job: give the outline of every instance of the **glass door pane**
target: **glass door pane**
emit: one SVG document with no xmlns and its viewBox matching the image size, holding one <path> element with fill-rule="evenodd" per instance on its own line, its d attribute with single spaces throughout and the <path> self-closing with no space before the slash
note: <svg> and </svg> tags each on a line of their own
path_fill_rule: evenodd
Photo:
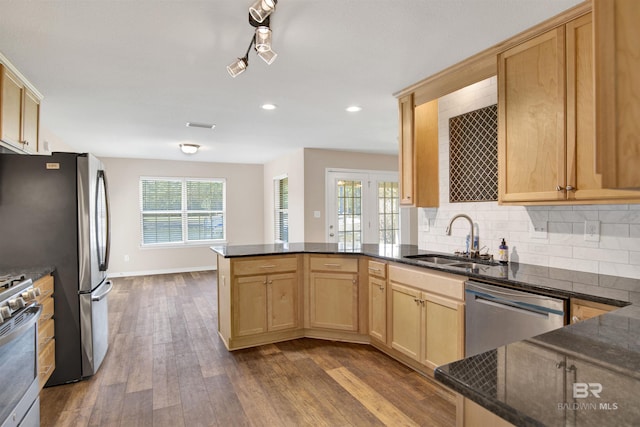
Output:
<svg viewBox="0 0 640 427">
<path fill-rule="evenodd" d="M 341 247 L 345 249 L 359 249 L 362 244 L 362 191 L 363 181 L 359 180 L 345 180 L 339 179 L 336 188 L 338 215 L 338 242 Z"/>
</svg>

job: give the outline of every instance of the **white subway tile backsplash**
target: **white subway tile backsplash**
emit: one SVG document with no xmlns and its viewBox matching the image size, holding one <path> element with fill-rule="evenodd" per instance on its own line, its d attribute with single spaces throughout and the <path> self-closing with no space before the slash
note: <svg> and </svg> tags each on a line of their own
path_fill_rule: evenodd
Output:
<svg viewBox="0 0 640 427">
<path fill-rule="evenodd" d="M 445 234 L 445 229 L 453 216 L 458 213 L 467 213 L 473 220 L 479 235 L 480 246 L 488 248 L 489 252 L 496 255 L 502 237 L 506 238 L 512 261 L 550 267 L 633 278 L 640 278 L 640 205 L 620 205 L 500 206 L 495 202 L 449 203 L 449 118 L 497 103 L 497 78 L 493 77 L 441 98 L 439 102 L 439 149 L 440 207 L 419 209 L 418 226 L 418 244 L 421 249 L 448 252 L 464 249 L 468 226 L 464 220 L 456 220 L 451 237 Z M 585 220 L 600 221 L 600 242 L 584 241 L 584 224 Z M 531 225 L 543 225 L 547 226 L 547 236 L 541 239 L 533 238 L 530 232 Z M 592 286 L 588 291 L 599 291 L 599 286 Z"/>
<path fill-rule="evenodd" d="M 599 220 L 604 223 L 629 223 L 640 224 L 640 211 L 634 210 L 622 210 L 618 211 L 599 211 Z"/>
<path fill-rule="evenodd" d="M 605 261 L 613 263 L 629 263 L 629 252 L 623 250 L 601 249 L 597 248 L 575 247 L 573 249 L 574 257 L 585 260 L 591 260 L 601 262 Z"/>
</svg>

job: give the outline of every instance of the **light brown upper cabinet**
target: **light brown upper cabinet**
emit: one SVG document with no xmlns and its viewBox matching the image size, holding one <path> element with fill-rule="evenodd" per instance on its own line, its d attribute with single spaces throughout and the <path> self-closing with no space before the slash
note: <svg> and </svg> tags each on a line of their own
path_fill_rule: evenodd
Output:
<svg viewBox="0 0 640 427">
<path fill-rule="evenodd" d="M 439 207 L 438 158 L 438 104 L 436 100 L 415 106 L 413 93 L 409 95 L 399 98 L 399 116 L 400 130 L 399 141 L 400 200 L 400 204 L 420 207 Z"/>
<path fill-rule="evenodd" d="M 596 100 L 595 106 L 598 170 L 602 175 L 602 184 L 608 188 L 629 188 L 640 189 L 640 121 L 640 24 L 640 2 L 636 0 L 593 0 L 594 13 Z"/>
<path fill-rule="evenodd" d="M 1 88 L 0 95 L 0 140 L 31 153 L 35 153 L 38 149 L 39 121 L 40 100 L 20 79 L 5 66 L 0 63 L 0 84 Z"/>
<path fill-rule="evenodd" d="M 615 201 L 640 202 L 640 193 L 605 189 L 600 175 L 596 171 L 594 108 L 593 39 L 592 15 L 589 13 L 513 47 L 498 55 L 499 161 L 499 200 L 503 203 L 529 204 L 554 202 L 559 203 L 587 203 Z"/>
</svg>

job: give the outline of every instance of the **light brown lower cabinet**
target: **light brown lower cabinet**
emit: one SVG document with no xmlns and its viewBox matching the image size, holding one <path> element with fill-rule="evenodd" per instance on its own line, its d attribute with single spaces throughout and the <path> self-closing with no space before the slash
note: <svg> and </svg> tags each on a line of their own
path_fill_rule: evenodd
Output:
<svg viewBox="0 0 640 427">
<path fill-rule="evenodd" d="M 486 409 L 469 399 L 460 396 L 457 405 L 462 408 L 458 412 L 463 412 L 463 415 L 457 417 L 457 427 L 480 427 L 484 426 L 499 427 L 511 427 L 514 425 Z"/>
<path fill-rule="evenodd" d="M 269 275 L 241 277 L 236 279 L 234 285 L 236 289 L 236 305 L 237 309 L 235 319 L 235 335 L 243 336 L 296 328 L 298 326 L 297 305 L 298 284 L 295 272 Z"/>
<path fill-rule="evenodd" d="M 54 279 L 52 275 L 47 275 L 33 282 L 34 287 L 40 289 L 40 295 L 37 299 L 38 303 L 42 305 L 42 312 L 38 322 L 38 358 L 39 380 L 40 389 L 42 388 L 51 376 L 56 366 L 55 359 L 55 333 L 54 302 L 53 298 L 54 290 Z"/>
<path fill-rule="evenodd" d="M 310 277 L 310 327 L 315 328 L 322 328 L 349 331 L 358 331 L 358 277 L 356 273 L 311 272 Z"/>
<path fill-rule="evenodd" d="M 268 343 L 301 336 L 298 332 L 301 328 L 301 281 L 298 272 L 299 256 L 271 256 L 231 259 L 218 256 L 218 332 L 229 350 Z"/>
<path fill-rule="evenodd" d="M 575 323 L 599 316 L 606 313 L 619 308 L 615 306 L 596 302 L 572 298 L 570 301 L 570 323 Z"/>
<path fill-rule="evenodd" d="M 464 358 L 464 277 L 437 273 L 426 272 L 392 265 L 389 269 L 389 284 L 391 292 L 391 347 L 409 357 L 432 369 L 437 366 Z M 442 292 L 449 295 L 443 295 L 435 292 Z"/>
</svg>

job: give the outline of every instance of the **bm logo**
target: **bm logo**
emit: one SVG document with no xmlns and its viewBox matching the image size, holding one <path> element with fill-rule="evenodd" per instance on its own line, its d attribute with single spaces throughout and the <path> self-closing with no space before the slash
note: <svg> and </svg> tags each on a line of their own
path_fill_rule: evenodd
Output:
<svg viewBox="0 0 640 427">
<path fill-rule="evenodd" d="M 583 398 L 587 398 L 591 395 L 596 398 L 600 398 L 600 394 L 603 388 L 600 383 L 573 383 L 573 399 Z"/>
</svg>

